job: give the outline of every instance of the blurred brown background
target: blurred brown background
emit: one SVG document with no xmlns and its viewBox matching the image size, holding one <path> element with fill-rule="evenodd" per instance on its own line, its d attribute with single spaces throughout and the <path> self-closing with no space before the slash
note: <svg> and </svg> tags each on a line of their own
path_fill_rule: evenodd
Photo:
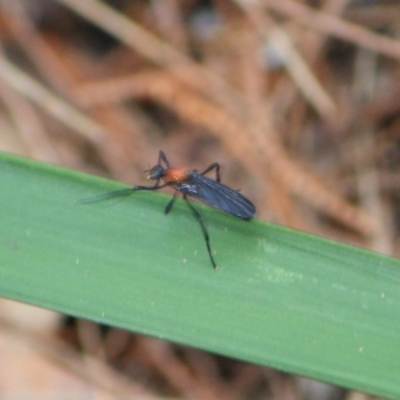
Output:
<svg viewBox="0 0 400 400">
<path fill-rule="evenodd" d="M 240 190 L 257 205 L 257 217 L 397 256 L 400 221 L 399 195 L 400 137 L 400 5 L 398 1 L 302 0 L 107 0 L 0 0 L 0 150 L 6 151 L 135 184 L 144 184 L 143 170 L 156 163 L 159 148 L 164 150 L 173 164 L 202 169 L 216 160 L 222 164 L 222 181 Z M 228 399 L 363 399 L 367 396 L 150 339 L 72 319 L 62 320 L 50 313 L 2 301 L 0 325 L 0 400 L 19 394 L 25 398 L 114 398 L 118 395 L 135 398 Z"/>
</svg>

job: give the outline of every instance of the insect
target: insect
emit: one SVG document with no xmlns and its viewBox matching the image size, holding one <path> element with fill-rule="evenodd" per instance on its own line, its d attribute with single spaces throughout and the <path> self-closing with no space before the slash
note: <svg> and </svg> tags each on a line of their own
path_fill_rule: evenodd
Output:
<svg viewBox="0 0 400 400">
<path fill-rule="evenodd" d="M 156 182 L 151 186 L 134 186 L 130 188 L 113 191 L 97 197 L 82 201 L 87 202 L 98 201 L 131 194 L 136 191 L 145 190 L 157 190 L 166 187 L 171 187 L 176 190 L 173 196 L 165 208 L 164 213 L 168 214 L 171 210 L 177 197 L 178 193 L 182 194 L 193 214 L 199 223 L 206 243 L 207 249 L 212 264 L 215 270 L 217 265 L 211 251 L 210 238 L 201 215 L 187 198 L 192 197 L 226 213 L 247 221 L 252 218 L 256 210 L 252 202 L 239 192 L 228 187 L 220 182 L 220 165 L 216 162 L 212 164 L 200 173 L 196 170 L 189 170 L 179 167 L 171 167 L 169 162 L 164 152 L 160 150 L 157 165 L 145 172 L 149 172 L 147 179 Z M 216 180 L 212 179 L 204 175 L 215 169 Z"/>
</svg>

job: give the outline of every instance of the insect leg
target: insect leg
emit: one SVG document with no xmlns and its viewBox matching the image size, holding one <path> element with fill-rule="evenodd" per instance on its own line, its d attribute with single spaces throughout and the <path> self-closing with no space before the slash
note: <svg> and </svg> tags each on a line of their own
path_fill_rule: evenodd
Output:
<svg viewBox="0 0 400 400">
<path fill-rule="evenodd" d="M 205 169 L 201 174 L 202 175 L 204 175 L 209 172 L 213 170 L 214 168 L 216 171 L 216 180 L 219 184 L 220 180 L 220 168 L 219 163 L 215 162 Z"/>
<path fill-rule="evenodd" d="M 216 269 L 217 265 L 213 257 L 210 244 L 210 240 L 209 235 L 205 226 L 201 215 L 194 207 L 190 202 L 184 194 L 183 198 L 184 198 L 191 209 L 195 217 L 198 221 L 201 227 L 202 232 L 205 240 L 209 256 L 214 269 Z"/>
<path fill-rule="evenodd" d="M 177 196 L 178 192 L 179 191 L 176 191 L 171 199 L 165 208 L 164 213 L 167 214 L 169 213 L 172 208 Z"/>
<path fill-rule="evenodd" d="M 162 150 L 160 150 L 158 160 L 158 164 L 161 165 L 161 161 L 163 161 L 168 169 L 169 167 L 170 169 L 170 164 L 165 154 Z"/>
<path fill-rule="evenodd" d="M 83 203 L 92 203 L 96 202 L 115 198 L 120 197 L 127 196 L 131 194 L 136 191 L 143 190 L 157 190 L 166 186 L 167 186 L 167 184 L 159 185 L 159 180 L 152 186 L 136 186 L 129 188 L 112 191 L 101 195 L 88 198 L 82 199 L 78 202 Z"/>
<path fill-rule="evenodd" d="M 132 191 L 147 190 L 157 190 L 161 188 L 168 186 L 168 183 L 167 183 L 160 185 L 159 184 L 159 180 L 157 180 L 155 184 L 156 185 L 150 186 L 134 186 L 132 189 Z"/>
</svg>

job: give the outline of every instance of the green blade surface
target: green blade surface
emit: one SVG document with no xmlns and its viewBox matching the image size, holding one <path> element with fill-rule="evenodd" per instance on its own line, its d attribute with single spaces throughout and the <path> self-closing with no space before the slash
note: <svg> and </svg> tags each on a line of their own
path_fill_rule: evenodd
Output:
<svg viewBox="0 0 400 400">
<path fill-rule="evenodd" d="M 152 192 L 138 192 L 122 199 L 82 205 L 77 200 L 124 187 L 113 182 L 5 154 L 0 154 L 0 173 L 2 188 L 0 194 L 0 295 L 84 318 L 185 344 L 386 397 L 400 398 L 400 261 L 391 258 L 256 220 L 246 222 L 195 203 L 208 228 L 219 269 L 215 271 L 211 266 L 199 225 L 184 202 L 178 200 L 169 216 L 162 212 L 169 199 L 166 195 Z"/>
</svg>

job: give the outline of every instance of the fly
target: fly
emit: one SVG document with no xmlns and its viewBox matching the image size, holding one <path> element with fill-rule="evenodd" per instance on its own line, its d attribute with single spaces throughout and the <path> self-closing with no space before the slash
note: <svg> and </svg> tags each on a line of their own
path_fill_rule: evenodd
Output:
<svg viewBox="0 0 400 400">
<path fill-rule="evenodd" d="M 166 187 L 171 187 L 176 191 L 164 210 L 164 214 L 168 214 L 171 210 L 177 197 L 178 193 L 182 194 L 193 214 L 199 223 L 206 243 L 207 249 L 212 264 L 215 270 L 217 265 L 212 254 L 209 235 L 204 223 L 201 215 L 191 203 L 188 199 L 188 196 L 203 202 L 221 211 L 247 221 L 252 219 L 256 210 L 254 204 L 244 196 L 240 192 L 230 188 L 220 182 L 220 165 L 216 162 L 212 164 L 200 173 L 195 170 L 189 170 L 179 167 L 171 167 L 169 162 L 164 152 L 160 150 L 157 164 L 149 170 L 148 179 L 155 182 L 153 186 L 135 186 L 125 189 L 110 192 L 100 196 L 82 201 L 87 202 L 99 201 L 131 194 L 136 191 L 145 190 L 157 190 Z M 204 175 L 215 170 L 215 180 Z"/>
</svg>

